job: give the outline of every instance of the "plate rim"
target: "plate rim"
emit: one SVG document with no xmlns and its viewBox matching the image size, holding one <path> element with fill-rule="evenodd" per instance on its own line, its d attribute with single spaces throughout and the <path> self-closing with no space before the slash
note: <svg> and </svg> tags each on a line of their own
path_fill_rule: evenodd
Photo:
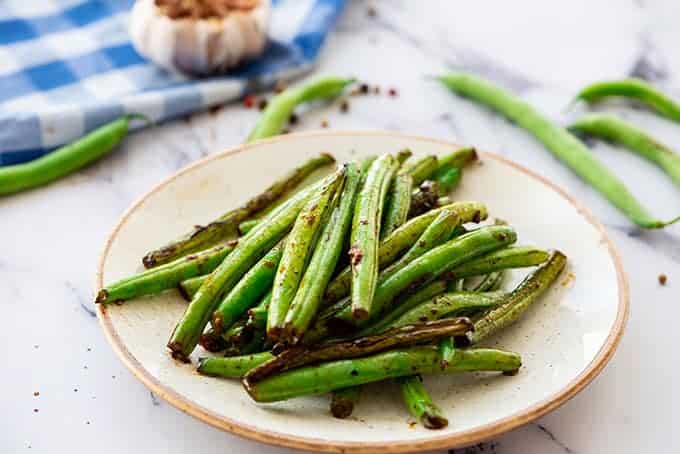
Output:
<svg viewBox="0 0 680 454">
<path fill-rule="evenodd" d="M 617 274 L 618 304 L 616 318 L 602 346 L 595 356 L 577 376 L 559 390 L 531 406 L 505 417 L 477 427 L 453 434 L 429 437 L 416 440 L 387 442 L 366 442 L 331 440 L 309 437 L 303 437 L 260 428 L 217 414 L 191 400 L 158 380 L 132 355 L 116 332 L 108 315 L 107 306 L 100 304 L 96 305 L 97 318 L 107 340 L 118 357 L 137 379 L 158 396 L 178 409 L 212 426 L 251 440 L 277 446 L 329 453 L 376 454 L 394 454 L 422 450 L 449 449 L 486 441 L 530 422 L 563 405 L 588 385 L 608 364 L 620 342 L 629 316 L 629 290 L 627 277 L 618 251 L 603 226 L 589 210 L 563 189 L 543 176 L 507 158 L 491 152 L 478 151 L 484 159 L 493 159 L 509 166 L 537 180 L 563 197 L 597 230 L 606 244 Z M 447 147 L 461 146 L 445 140 L 398 132 L 365 130 L 339 130 L 335 131 L 316 131 L 291 134 L 234 146 L 199 160 L 175 172 L 136 199 L 123 214 L 107 238 L 97 264 L 95 287 L 97 293 L 103 286 L 103 269 L 113 242 L 122 227 L 147 199 L 179 177 L 199 167 L 207 165 L 214 160 L 249 151 L 263 144 L 289 140 L 300 137 L 337 136 L 388 136 L 434 143 Z"/>
</svg>

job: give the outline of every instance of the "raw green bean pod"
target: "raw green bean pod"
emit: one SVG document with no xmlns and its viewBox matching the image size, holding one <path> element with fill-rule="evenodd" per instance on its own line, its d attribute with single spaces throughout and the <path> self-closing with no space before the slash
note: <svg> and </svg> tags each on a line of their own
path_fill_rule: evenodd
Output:
<svg viewBox="0 0 680 454">
<path fill-rule="evenodd" d="M 446 337 L 464 334 L 472 328 L 472 322 L 467 318 L 457 318 L 404 326 L 373 336 L 356 338 L 346 341 L 324 343 L 312 346 L 293 347 L 283 351 L 273 359 L 249 371 L 244 378 L 244 384 L 248 387 L 272 375 L 311 364 L 339 359 L 344 359 L 365 356 L 390 349 L 416 345 Z"/>
<path fill-rule="evenodd" d="M 221 333 L 228 328 L 249 309 L 255 305 L 267 292 L 272 286 L 278 265 L 282 257 L 285 240 L 276 245 L 246 273 L 221 302 L 213 313 L 211 321 L 212 327 L 217 333 Z"/>
<path fill-rule="evenodd" d="M 418 186 L 437 171 L 438 167 L 438 156 L 430 155 L 422 158 L 416 161 L 410 165 L 404 168 L 404 173 L 408 173 L 412 178 L 414 186 Z"/>
<path fill-rule="evenodd" d="M 438 78 L 446 87 L 464 96 L 490 107 L 503 115 L 531 134 L 559 159 L 569 166 L 575 173 L 597 190 L 635 224 L 643 228 L 661 228 L 680 220 L 680 216 L 666 223 L 651 216 L 630 192 L 621 180 L 596 158 L 593 153 L 574 136 L 565 129 L 554 124 L 529 105 L 502 89 L 481 78 L 466 73 L 451 73 Z"/>
<path fill-rule="evenodd" d="M 521 316 L 553 283 L 566 265 L 567 259 L 565 255 L 559 251 L 552 251 L 549 259 L 530 274 L 507 296 L 503 304 L 489 311 L 485 315 L 475 322 L 475 330 L 467 334 L 468 343 L 475 344 L 518 320 Z"/>
<path fill-rule="evenodd" d="M 490 273 L 507 269 L 528 267 L 538 265 L 545 262 L 550 256 L 550 252 L 530 246 L 513 246 L 488 253 L 476 259 L 465 263 L 452 269 L 451 274 L 455 279 L 484 275 Z"/>
<path fill-rule="evenodd" d="M 237 234 L 240 223 L 271 206 L 295 188 L 308 176 L 315 171 L 324 166 L 335 162 L 334 158 L 325 152 L 306 162 L 278 180 L 262 193 L 251 199 L 242 206 L 224 214 L 216 220 L 205 226 L 198 226 L 191 232 L 156 250 L 147 253 L 142 260 L 147 269 L 176 259 L 192 252 L 204 249 Z"/>
<path fill-rule="evenodd" d="M 483 204 L 476 202 L 458 202 L 433 210 L 415 218 L 411 219 L 386 238 L 380 242 L 378 255 L 379 267 L 383 268 L 391 264 L 406 250 L 412 246 L 427 228 L 439 215 L 443 210 L 450 210 L 458 216 L 461 223 L 474 222 L 479 223 L 487 218 L 487 209 Z M 327 288 L 324 300 L 326 307 L 349 295 L 352 277 L 350 268 L 346 267 L 331 282 Z"/>
<path fill-rule="evenodd" d="M 333 203 L 337 200 L 334 196 L 344 183 L 346 173 L 344 168 L 335 173 L 327 184 L 305 204 L 295 222 L 286 242 L 273 283 L 272 296 L 268 312 L 267 335 L 271 340 L 278 340 L 283 334 L 284 324 L 287 311 L 298 289 L 300 282 L 314 250 L 319 235 L 330 214 L 334 208 Z"/>
<path fill-rule="evenodd" d="M 299 213 L 313 194 L 330 181 L 329 177 L 297 194 L 273 211 L 245 237 L 241 238 L 234 251 L 225 258 L 198 290 L 174 330 L 167 346 L 176 358 L 187 362 L 214 310 L 221 300 L 238 282 L 243 275 L 263 256 L 288 233 Z"/>
<path fill-rule="evenodd" d="M 641 79 L 634 78 L 597 82 L 582 89 L 577 95 L 575 100 L 581 100 L 590 103 L 595 102 L 607 97 L 614 96 L 618 96 L 637 100 L 642 102 L 661 115 L 676 122 L 680 122 L 680 105 L 660 91 Z"/>
<path fill-rule="evenodd" d="M 387 201 L 383 223 L 381 230 L 381 238 L 387 237 L 392 233 L 400 226 L 406 222 L 410 207 L 413 182 L 412 176 L 407 173 L 399 173 L 394 177 L 387 197 Z"/>
<path fill-rule="evenodd" d="M 676 185 L 680 186 L 680 155 L 628 122 L 606 114 L 589 114 L 578 120 L 569 127 L 571 131 L 580 134 L 585 134 L 619 144 L 635 152 L 642 157 L 657 165 L 673 180 Z"/>
<path fill-rule="evenodd" d="M 226 244 L 218 245 L 198 253 L 180 258 L 174 261 L 123 279 L 106 286 L 98 292 L 95 303 L 105 303 L 118 302 L 146 295 L 155 294 L 165 290 L 173 288 L 187 279 L 206 274 L 212 272 L 236 247 L 237 241 L 231 241 Z"/>
<path fill-rule="evenodd" d="M 229 378 L 238 378 L 243 377 L 249 370 L 274 358 L 270 352 L 263 352 L 252 354 L 239 356 L 225 357 L 210 357 L 200 358 L 197 372 L 203 375 L 216 377 Z"/>
<path fill-rule="evenodd" d="M 352 225 L 349 256 L 352 273 L 351 298 L 351 308 L 352 316 L 358 320 L 366 320 L 372 312 L 372 304 L 376 286 L 379 268 L 378 252 L 381 222 L 386 195 L 392 178 L 398 167 L 398 162 L 390 155 L 383 155 L 375 160 L 367 172 L 365 183 L 357 197 Z"/>
<path fill-rule="evenodd" d="M 403 400 L 410 412 L 425 428 L 432 429 L 441 429 L 448 426 L 448 420 L 443 414 L 441 410 L 433 401 L 431 397 L 423 385 L 422 378 L 418 375 L 397 378 L 397 382 L 399 383 Z"/>
<path fill-rule="evenodd" d="M 360 401 L 362 386 L 354 386 L 333 391 L 330 406 L 330 410 L 332 415 L 337 418 L 342 419 L 349 417 L 352 413 L 356 404 Z"/>
<path fill-rule="evenodd" d="M 341 254 L 345 239 L 351 228 L 353 211 L 356 198 L 360 185 L 361 176 L 358 165 L 351 163 L 346 166 L 346 176 L 343 191 L 337 191 L 334 203 L 335 207 L 326 225 L 322 227 L 321 234 L 313 253 L 307 269 L 304 273 L 298 289 L 286 315 L 284 328 L 286 341 L 292 344 L 297 344 L 316 315 L 322 301 L 323 295 Z"/>
<path fill-rule="evenodd" d="M 267 105 L 256 125 L 248 137 L 247 142 L 250 142 L 279 135 L 289 120 L 295 109 L 299 104 L 320 100 L 329 100 L 335 98 L 341 94 L 347 86 L 354 82 L 354 79 L 329 76 L 316 79 L 301 86 L 287 89 L 271 99 Z"/>
<path fill-rule="evenodd" d="M 91 163 L 112 151 L 128 133 L 130 121 L 135 118 L 146 118 L 139 115 L 132 114 L 123 116 L 98 128 L 70 144 L 61 147 L 41 157 L 29 162 L 0 167 L 0 195 L 8 195 L 47 184 L 71 173 Z"/>
<path fill-rule="evenodd" d="M 439 354 L 436 348 L 427 346 L 387 351 L 366 357 L 333 361 L 314 366 L 309 366 L 284 372 L 261 381 L 246 389 L 255 402 L 273 402 L 306 395 L 320 395 L 334 390 L 397 377 L 419 374 L 451 373 L 469 371 L 488 371 L 511 372 L 518 370 L 521 366 L 521 358 L 518 354 L 494 349 L 457 349 L 449 366 L 443 370 L 439 362 Z"/>
</svg>

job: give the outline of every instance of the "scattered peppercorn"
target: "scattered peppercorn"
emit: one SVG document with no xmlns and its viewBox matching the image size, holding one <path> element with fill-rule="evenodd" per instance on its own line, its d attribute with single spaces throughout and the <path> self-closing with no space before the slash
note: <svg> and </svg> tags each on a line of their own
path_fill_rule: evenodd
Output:
<svg viewBox="0 0 680 454">
<path fill-rule="evenodd" d="M 359 89 L 360 93 L 365 94 L 367 94 L 369 91 L 369 85 L 365 83 L 362 83 L 359 87 Z"/>
<path fill-rule="evenodd" d="M 299 117 L 294 113 L 292 113 L 289 118 L 289 123 L 292 125 L 294 125 L 298 123 L 299 119 Z"/>
<path fill-rule="evenodd" d="M 41 394 L 37 391 L 36 390 L 33 394 L 33 396 L 37 396 L 36 397 L 40 395 Z"/>
<path fill-rule="evenodd" d="M 255 104 L 255 97 L 252 95 L 246 95 L 243 99 L 243 105 L 247 108 L 252 108 Z"/>
<path fill-rule="evenodd" d="M 658 277 L 658 281 L 660 285 L 665 286 L 667 282 L 667 276 L 664 274 L 660 274 Z"/>
<path fill-rule="evenodd" d="M 366 11 L 368 17 L 369 17 L 373 18 L 377 16 L 377 11 L 374 6 L 369 6 Z"/>
<path fill-rule="evenodd" d="M 268 105 L 268 101 L 265 99 L 261 99 L 258 104 L 258 107 L 260 111 L 264 110 L 267 106 Z"/>
<path fill-rule="evenodd" d="M 321 121 L 321 127 L 324 128 L 328 128 L 329 126 L 329 125 L 328 121 L 324 119 L 324 120 Z"/>
<path fill-rule="evenodd" d="M 398 94 L 396 89 L 394 88 L 390 88 L 388 92 L 389 96 L 394 97 L 396 97 Z"/>
<path fill-rule="evenodd" d="M 39 411 L 39 409 L 38 408 L 34 408 L 33 411 L 34 413 L 38 413 Z"/>
<path fill-rule="evenodd" d="M 90 425 L 90 421 L 86 421 L 86 425 Z"/>
<path fill-rule="evenodd" d="M 91 351 L 91 347 L 88 347 L 87 350 L 89 353 Z"/>
<path fill-rule="evenodd" d="M 340 105 L 340 111 L 344 113 L 348 112 L 349 108 L 349 103 L 347 100 L 343 100 Z"/>
</svg>

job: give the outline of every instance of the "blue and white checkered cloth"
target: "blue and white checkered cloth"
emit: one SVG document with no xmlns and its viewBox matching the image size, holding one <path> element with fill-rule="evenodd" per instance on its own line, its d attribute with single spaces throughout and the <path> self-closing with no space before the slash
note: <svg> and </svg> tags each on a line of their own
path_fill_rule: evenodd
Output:
<svg viewBox="0 0 680 454">
<path fill-rule="evenodd" d="M 141 113 L 158 122 L 183 115 L 242 97 L 252 82 L 269 84 L 282 77 L 293 77 L 311 69 L 326 35 L 344 6 L 344 0 L 274 0 L 270 28 L 270 44 L 262 57 L 226 75 L 203 79 L 191 79 L 162 70 L 136 53 L 129 40 L 127 25 L 132 0 L 0 0 L 0 166 L 31 160 L 77 138 L 125 113 Z"/>
</svg>

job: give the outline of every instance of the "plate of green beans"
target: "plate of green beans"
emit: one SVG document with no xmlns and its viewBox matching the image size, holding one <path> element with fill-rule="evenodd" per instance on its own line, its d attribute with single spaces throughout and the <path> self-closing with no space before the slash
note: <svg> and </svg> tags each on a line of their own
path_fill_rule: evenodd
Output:
<svg viewBox="0 0 680 454">
<path fill-rule="evenodd" d="M 390 453 L 460 447 L 493 437 L 543 415 L 573 397 L 599 373 L 611 357 L 622 334 L 628 311 L 627 285 L 619 257 L 601 225 L 580 204 L 547 180 L 497 155 L 438 140 L 382 132 L 314 132 L 252 142 L 212 156 L 187 167 L 146 193 L 125 213 L 105 244 L 97 275 L 96 304 L 101 325 L 115 352 L 138 379 L 170 404 L 214 426 L 265 443 L 323 452 Z"/>
</svg>

